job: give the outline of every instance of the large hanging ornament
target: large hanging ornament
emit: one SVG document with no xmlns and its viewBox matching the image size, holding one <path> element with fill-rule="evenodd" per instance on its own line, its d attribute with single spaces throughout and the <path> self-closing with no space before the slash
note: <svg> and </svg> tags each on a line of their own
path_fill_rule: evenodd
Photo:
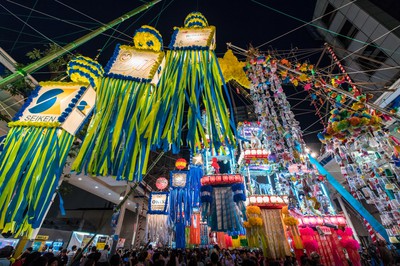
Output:
<svg viewBox="0 0 400 266">
<path fill-rule="evenodd" d="M 162 50 L 162 37 L 157 30 L 149 26 L 143 26 L 136 31 L 133 39 L 135 46 L 117 45 L 113 56 L 107 64 L 105 77 L 100 82 L 96 104 L 95 114 L 91 122 L 79 153 L 71 168 L 79 173 L 83 171 L 95 176 L 114 176 L 118 179 L 131 180 L 141 180 L 142 174 L 146 172 L 149 153 L 151 145 L 149 138 L 153 132 L 155 117 L 150 115 L 152 109 L 156 109 L 157 104 L 154 100 L 154 87 L 157 83 L 163 70 L 164 54 Z"/>
<path fill-rule="evenodd" d="M 231 110 L 230 98 L 214 51 L 215 47 L 215 27 L 209 26 L 205 17 L 199 12 L 190 13 L 186 18 L 184 28 L 175 27 L 171 42 L 169 46 L 171 50 L 167 52 L 165 73 L 159 83 L 156 101 L 161 103 L 157 113 L 157 119 L 158 123 L 154 130 L 153 144 L 157 147 L 167 150 L 172 149 L 172 153 L 178 153 L 180 149 L 183 121 L 187 120 L 188 130 L 186 140 L 189 147 L 194 151 L 198 148 L 209 147 L 219 149 L 223 144 L 233 148 L 235 143 L 233 119 L 229 117 L 229 111 L 224 99 L 222 88 L 225 92 L 225 97 L 228 101 Z M 201 109 L 205 109 L 208 121 L 204 129 L 201 119 Z M 186 103 L 190 104 L 187 114 L 184 118 Z"/>
<path fill-rule="evenodd" d="M 169 192 L 151 192 L 150 194 L 147 214 L 146 219 L 147 219 L 146 228 L 146 236 L 147 240 L 157 243 L 157 245 L 168 245 L 170 239 L 170 235 L 168 219 L 169 201 Z"/>
<path fill-rule="evenodd" d="M 33 230 L 40 226 L 59 183 L 60 177 L 75 135 L 89 116 L 95 104 L 96 93 L 89 83 L 96 84 L 96 80 L 100 77 L 102 70 L 98 63 L 86 57 L 84 61 L 94 67 L 87 70 L 85 75 L 91 77 L 89 78 L 78 75 L 84 75 L 78 71 L 74 73 L 74 79 L 83 81 L 87 83 L 65 82 L 42 82 L 32 93 L 22 108 L 9 124 L 10 130 L 6 138 L 3 151 L 0 156 L 0 230 L 5 234 L 21 235 L 30 236 Z M 76 62 L 75 58 L 72 62 Z"/>
</svg>

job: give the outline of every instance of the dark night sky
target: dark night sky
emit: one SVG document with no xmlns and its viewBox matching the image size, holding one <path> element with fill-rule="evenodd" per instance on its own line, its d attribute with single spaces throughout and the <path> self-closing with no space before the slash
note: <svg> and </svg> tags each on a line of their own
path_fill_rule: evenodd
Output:
<svg viewBox="0 0 400 266">
<path fill-rule="evenodd" d="M 86 56 L 95 57 L 98 49 L 105 47 L 99 59 L 104 66 L 111 55 L 116 43 L 129 44 L 135 30 L 142 25 L 147 24 L 156 27 L 164 37 L 164 45 L 168 45 L 174 26 L 182 26 L 185 16 L 192 11 L 200 11 L 205 15 L 211 25 L 217 26 L 217 53 L 222 56 L 226 49 L 225 43 L 229 42 L 243 48 L 247 48 L 250 44 L 257 46 L 304 24 L 288 16 L 296 17 L 304 21 L 311 21 L 316 1 L 312 0 L 303 1 L 295 0 L 259 0 L 255 1 L 247 0 L 197 0 L 165 0 L 148 11 L 138 15 L 121 24 L 117 29 L 123 33 L 115 32 L 112 39 L 108 36 L 99 36 L 75 50 Z M 19 62 L 24 63 L 29 62 L 25 54 L 34 48 L 43 49 L 43 45 L 50 42 L 46 37 L 62 45 L 71 42 L 90 31 L 67 23 L 60 20 L 67 20 L 82 27 L 94 29 L 100 25 L 95 20 L 106 23 L 142 4 L 142 1 L 116 0 L 99 0 L 95 1 L 75 0 L 14 0 L 0 2 L 0 46 Z M 261 48 L 263 49 L 273 48 L 279 50 L 288 49 L 292 47 L 305 48 L 322 48 L 322 42 L 313 40 L 307 29 L 304 27 Z M 313 114 L 298 116 L 302 129 L 316 121 L 317 117 Z M 306 142 L 318 142 L 314 134 L 306 137 Z M 34 77 L 40 80 L 46 79 L 46 75 L 35 74 Z M 312 109 L 309 102 L 299 108 Z M 321 127 L 317 125 L 309 130 L 313 131 Z M 166 9 L 157 18 L 162 8 Z M 110 29 L 106 34 L 114 34 Z M 318 55 L 310 60 L 318 60 Z M 288 96 L 295 91 L 287 91 Z M 56 17 L 50 19 L 46 14 Z M 38 73 L 47 71 L 42 68 Z M 43 13 L 34 12 L 31 8 Z M 23 21 L 27 21 L 28 25 L 24 25 Z M 65 6 L 66 5 L 76 10 L 75 11 Z M 30 26 L 37 30 L 36 33 Z M 39 32 L 47 37 L 42 36 Z"/>
</svg>

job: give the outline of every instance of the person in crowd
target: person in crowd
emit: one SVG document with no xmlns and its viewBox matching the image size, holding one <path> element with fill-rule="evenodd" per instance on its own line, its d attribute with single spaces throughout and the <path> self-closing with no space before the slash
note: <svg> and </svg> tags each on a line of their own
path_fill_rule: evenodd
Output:
<svg viewBox="0 0 400 266">
<path fill-rule="evenodd" d="M 48 257 L 44 256 L 40 256 L 38 257 L 29 264 L 29 266 L 48 266 L 48 259 L 49 261 Z"/>
<path fill-rule="evenodd" d="M 88 259 L 84 262 L 86 263 L 82 266 L 95 266 L 96 264 L 95 260 L 93 259 Z"/>
<path fill-rule="evenodd" d="M 121 256 L 117 253 L 115 254 L 110 257 L 109 264 L 112 266 L 119 266 L 121 263 Z"/>
<path fill-rule="evenodd" d="M 45 245 L 43 246 L 42 246 L 41 250 L 41 254 L 45 254 L 47 252 L 48 248 L 48 247 L 49 246 Z"/>
<path fill-rule="evenodd" d="M 100 253 L 100 257 L 98 261 L 98 265 L 102 266 L 106 266 L 110 264 L 109 261 L 109 249 L 110 251 L 109 245 L 105 245 L 103 250 Z"/>
<path fill-rule="evenodd" d="M 8 245 L 0 249 L 0 266 L 10 266 L 11 264 L 10 260 L 9 260 L 13 253 L 14 249 L 12 246 Z"/>
<path fill-rule="evenodd" d="M 163 260 L 161 252 L 154 252 L 153 256 L 152 257 L 152 265 L 155 266 L 164 266 L 165 264 L 164 260 Z"/>
<path fill-rule="evenodd" d="M 71 248 L 71 250 L 67 253 L 68 261 L 67 266 L 71 266 L 72 261 L 75 255 L 77 250 L 77 246 L 75 245 L 74 244 Z"/>
<path fill-rule="evenodd" d="M 61 266 L 58 257 L 52 256 L 54 257 L 49 258 L 48 261 L 48 266 Z"/>
<path fill-rule="evenodd" d="M 68 262 L 67 249 L 62 249 L 60 254 L 56 257 L 59 259 L 59 265 L 62 266 L 66 266 Z"/>
</svg>

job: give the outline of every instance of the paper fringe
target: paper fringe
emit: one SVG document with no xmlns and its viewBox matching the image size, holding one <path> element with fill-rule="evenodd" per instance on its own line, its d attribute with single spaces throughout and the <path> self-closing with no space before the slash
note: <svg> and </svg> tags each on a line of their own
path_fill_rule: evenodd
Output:
<svg viewBox="0 0 400 266">
<path fill-rule="evenodd" d="M 72 170 L 80 173 L 83 171 L 95 176 L 115 176 L 117 180 L 140 181 L 147 168 L 148 159 L 150 151 L 150 142 L 147 141 L 147 137 L 153 130 L 155 118 L 151 116 L 150 112 L 154 107 L 151 92 L 152 87 L 150 83 L 141 82 L 103 77 L 98 92 L 94 116 L 90 124 L 81 148 L 72 166 Z"/>
<path fill-rule="evenodd" d="M 164 246 L 168 245 L 170 241 L 170 232 L 168 224 L 168 215 L 154 214 L 148 214 L 147 216 L 146 235 L 147 237 L 146 242 L 149 241 L 159 243 Z"/>
<path fill-rule="evenodd" d="M 65 131 L 54 127 L 52 128 L 28 127 L 12 127 L 8 134 L 5 142 L 4 149 L 0 156 L 0 229 L 2 233 L 11 234 L 16 236 L 23 235 L 29 237 L 34 229 L 40 226 L 52 198 L 59 183 L 59 179 L 69 151 L 74 139 L 74 137 Z"/>
<path fill-rule="evenodd" d="M 158 124 L 155 128 L 152 143 L 155 148 L 161 148 L 166 151 L 172 149 L 172 153 L 179 153 L 181 143 L 182 125 L 183 121 L 187 119 L 188 127 L 188 132 L 186 140 L 188 145 L 194 152 L 196 148 L 212 148 L 219 149 L 223 144 L 229 147 L 235 146 L 234 128 L 233 119 L 229 118 L 229 110 L 225 102 L 222 90 L 223 85 L 227 95 L 227 92 L 218 62 L 214 52 L 206 50 L 173 50 L 166 53 L 166 65 L 163 76 L 159 83 L 156 95 L 160 107 L 156 111 Z M 207 120 L 206 129 L 204 129 L 201 117 L 203 108 L 205 109 Z M 186 118 L 184 120 L 185 107 L 186 101 L 189 105 Z M 208 135 L 210 142 L 207 142 L 206 132 Z M 226 96 L 230 104 L 229 95 Z"/>
</svg>

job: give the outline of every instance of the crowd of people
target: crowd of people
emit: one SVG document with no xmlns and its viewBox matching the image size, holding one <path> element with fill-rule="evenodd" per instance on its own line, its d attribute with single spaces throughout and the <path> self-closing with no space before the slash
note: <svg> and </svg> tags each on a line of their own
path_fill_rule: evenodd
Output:
<svg viewBox="0 0 400 266">
<path fill-rule="evenodd" d="M 220 249 L 217 245 L 210 249 L 201 248 L 180 250 L 170 249 L 158 249 L 154 250 L 151 245 L 147 248 L 142 249 L 138 251 L 134 250 L 124 250 L 120 249 L 111 255 L 109 246 L 105 245 L 104 249 L 99 250 L 94 246 L 88 248 L 86 252 L 82 252 L 82 249 L 74 246 L 69 250 L 61 248 L 59 251 L 53 251 L 51 247 L 45 247 L 40 251 L 33 251 L 31 247 L 26 249 L 21 255 L 13 259 L 13 246 L 7 246 L 0 250 L 0 266 L 254 266 L 321 266 L 319 253 L 314 252 L 309 255 L 305 253 L 298 262 L 294 256 L 288 256 L 284 258 L 276 260 L 265 258 L 260 250 L 240 249 Z M 361 253 L 361 262 L 363 266 L 386 265 L 399 265 L 393 260 L 388 260 L 388 254 L 379 255 L 379 249 L 375 249 L 371 246 L 367 249 L 363 249 Z"/>
</svg>

